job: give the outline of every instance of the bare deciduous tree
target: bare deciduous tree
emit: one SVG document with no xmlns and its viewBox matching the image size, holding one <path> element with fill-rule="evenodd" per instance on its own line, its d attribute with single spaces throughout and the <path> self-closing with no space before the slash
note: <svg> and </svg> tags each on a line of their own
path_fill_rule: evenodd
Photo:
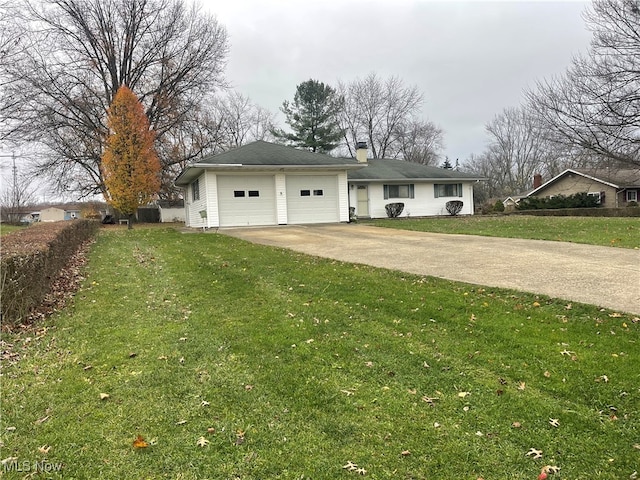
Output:
<svg viewBox="0 0 640 480">
<path fill-rule="evenodd" d="M 60 190 L 75 191 L 82 195 L 104 192 L 104 186 L 100 171 L 100 161 L 106 136 L 106 111 L 119 87 L 124 84 L 136 92 L 145 107 L 151 126 L 157 133 L 157 148 L 164 170 L 169 171 L 211 146 L 210 126 L 201 107 L 205 98 L 224 83 L 222 77 L 228 46 L 226 31 L 212 16 L 201 12 L 196 5 L 188 7 L 182 0 L 46 0 L 36 3 L 29 0 L 15 1 L 20 6 L 1 18 L 0 31 L 9 27 L 24 48 L 15 50 L 10 58 L 0 57 L 0 84 L 3 88 L 0 104 L 4 135 L 16 142 L 36 142 L 47 147 L 47 154 L 39 166 L 57 185 Z M 184 141 L 196 132 L 196 140 Z"/>
<path fill-rule="evenodd" d="M 219 148 L 224 150 L 237 147 L 256 140 L 273 140 L 271 132 L 274 128 L 275 116 L 267 110 L 253 103 L 247 96 L 235 91 L 231 91 L 226 95 L 217 99 L 212 107 L 214 116 L 218 119 L 220 130 L 220 137 Z"/>
<path fill-rule="evenodd" d="M 405 139 L 409 138 L 411 129 L 410 124 L 414 121 L 414 126 L 419 128 L 419 122 L 414 119 L 422 103 L 423 97 L 416 86 L 407 86 L 397 77 L 391 77 L 383 81 L 373 72 L 363 79 L 357 79 L 348 84 L 339 84 L 338 90 L 343 99 L 343 107 L 340 117 L 340 124 L 345 133 L 345 141 L 349 154 L 355 155 L 356 143 L 360 141 L 367 141 L 371 154 L 373 158 L 397 158 L 402 156 L 403 150 L 403 145 L 398 136 L 402 132 Z M 405 144 L 405 151 L 409 150 Z"/>
<path fill-rule="evenodd" d="M 630 166 L 640 166 L 640 68 L 640 2 L 636 0 L 595 0 L 585 14 L 587 25 L 594 35 L 588 55 L 577 57 L 562 77 L 539 82 L 536 89 L 527 93 L 529 104 L 549 130 L 557 133 L 556 139 L 570 146 L 588 150 L 609 160 Z"/>
<path fill-rule="evenodd" d="M 12 167 L 12 174 L 0 196 L 0 204 L 3 219 L 11 223 L 19 223 L 26 207 L 35 203 L 35 189 L 33 185 L 33 179 L 28 174 L 18 171 L 14 159 Z"/>
<path fill-rule="evenodd" d="M 427 120 L 416 120 L 414 119 L 403 123 L 396 128 L 395 137 L 398 143 L 400 155 L 404 160 L 425 165 L 437 165 L 440 159 L 440 153 L 444 146 L 443 137 L 443 131 L 433 123 Z"/>
</svg>

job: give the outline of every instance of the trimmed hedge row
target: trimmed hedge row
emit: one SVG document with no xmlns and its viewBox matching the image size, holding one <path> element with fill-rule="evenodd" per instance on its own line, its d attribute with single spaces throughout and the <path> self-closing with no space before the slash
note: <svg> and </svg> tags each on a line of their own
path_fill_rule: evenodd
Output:
<svg viewBox="0 0 640 480">
<path fill-rule="evenodd" d="M 597 217 L 640 217 L 640 207 L 605 208 L 601 207 L 597 208 L 574 208 L 552 209 L 524 210 L 517 210 L 509 213 L 509 215 L 523 215 L 546 216 L 574 216 Z"/>
<path fill-rule="evenodd" d="M 69 221 L 38 224 L 2 237 L 2 257 L 0 261 L 0 288 L 2 321 L 4 325 L 16 325 L 26 318 L 31 310 L 40 305 L 60 271 L 65 266 L 81 244 L 95 236 L 100 222 L 88 220 Z"/>
</svg>

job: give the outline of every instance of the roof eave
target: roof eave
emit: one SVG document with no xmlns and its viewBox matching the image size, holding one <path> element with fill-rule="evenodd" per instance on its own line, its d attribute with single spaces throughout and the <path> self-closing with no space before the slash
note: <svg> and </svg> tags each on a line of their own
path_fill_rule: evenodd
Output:
<svg viewBox="0 0 640 480">
<path fill-rule="evenodd" d="M 368 165 L 362 163 L 354 164 L 349 163 L 345 164 L 313 165 L 263 165 L 241 164 L 222 164 L 196 163 L 186 167 L 178 176 L 174 182 L 177 187 L 186 186 L 202 174 L 205 170 L 222 171 L 259 171 L 263 172 L 274 171 L 325 171 L 348 170 L 356 170 L 364 167 Z"/>
</svg>

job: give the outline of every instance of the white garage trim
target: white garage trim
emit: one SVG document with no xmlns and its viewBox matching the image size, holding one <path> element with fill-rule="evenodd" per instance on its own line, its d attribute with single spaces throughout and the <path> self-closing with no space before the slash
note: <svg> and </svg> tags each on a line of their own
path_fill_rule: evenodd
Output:
<svg viewBox="0 0 640 480">
<path fill-rule="evenodd" d="M 217 192 L 219 223 L 219 227 L 262 225 L 277 225 L 275 175 L 229 175 L 217 174 Z"/>
<path fill-rule="evenodd" d="M 286 176 L 287 219 L 289 224 L 320 223 L 328 223 L 340 221 L 338 174 L 328 175 L 302 175 L 290 174 Z"/>
</svg>

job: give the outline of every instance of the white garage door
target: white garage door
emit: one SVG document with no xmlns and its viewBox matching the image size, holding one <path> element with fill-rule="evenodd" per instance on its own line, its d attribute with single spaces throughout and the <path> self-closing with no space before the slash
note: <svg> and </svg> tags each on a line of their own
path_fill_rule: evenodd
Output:
<svg viewBox="0 0 640 480">
<path fill-rule="evenodd" d="M 275 181 L 274 176 L 265 175 L 261 176 L 235 176 L 217 175 L 219 222 L 221 227 L 229 226 L 272 225 L 277 224 L 276 209 Z"/>
<path fill-rule="evenodd" d="M 288 175 L 286 179 L 287 191 L 287 205 L 288 223 L 292 224 L 309 223 L 330 223 L 339 221 L 338 180 L 337 175 Z"/>
</svg>

